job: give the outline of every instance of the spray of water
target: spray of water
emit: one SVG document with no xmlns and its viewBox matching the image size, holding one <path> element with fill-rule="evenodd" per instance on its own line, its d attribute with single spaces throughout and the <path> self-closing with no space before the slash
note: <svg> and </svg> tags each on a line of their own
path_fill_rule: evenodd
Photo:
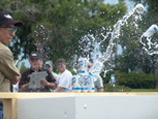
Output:
<svg viewBox="0 0 158 119">
<path fill-rule="evenodd" d="M 144 11 L 144 6 L 141 4 L 137 4 L 136 7 L 135 7 L 124 15 L 122 19 L 117 22 L 113 27 L 113 31 L 110 31 L 106 33 L 106 34 L 105 36 L 102 32 L 101 35 L 103 38 L 103 40 L 102 40 L 98 43 L 94 49 L 94 53 L 95 57 L 97 57 L 95 62 L 99 61 L 100 62 L 103 64 L 105 62 L 109 60 L 109 58 L 111 55 L 113 51 L 113 47 L 116 45 L 114 41 L 114 40 L 119 38 L 120 34 L 121 27 L 125 25 L 126 24 L 128 24 L 127 20 L 132 16 L 136 16 L 134 18 L 137 20 L 135 21 L 140 20 L 141 20 L 141 16 Z M 109 36 L 110 36 L 109 44 L 106 49 L 106 51 L 101 54 L 103 55 L 98 55 L 97 50 L 97 49 L 101 47 L 102 44 L 106 41 Z M 87 38 L 90 38 L 94 40 L 92 41 L 96 41 L 94 36 L 89 34 L 88 33 Z M 104 76 L 107 71 L 108 70 L 106 70 L 105 69 Z M 138 24 L 137 26 L 135 22 L 135 26 L 138 27 Z M 93 70 L 94 67 L 97 67 L 95 66 L 91 68 L 93 69 L 91 70 Z M 90 41 L 89 39 L 88 41 Z M 103 67 L 102 68 L 103 70 Z"/>
<path fill-rule="evenodd" d="M 121 27 L 126 24 L 128 24 L 127 20 L 133 15 L 134 15 L 135 12 L 138 13 L 138 14 L 141 19 L 140 15 L 144 12 L 144 6 L 141 4 L 137 4 L 135 8 L 134 8 L 126 14 L 125 14 L 121 20 L 120 20 L 114 25 L 113 30 L 110 34 L 111 34 L 111 36 L 108 47 L 107 48 L 105 53 L 103 53 L 103 57 L 102 55 L 98 60 L 101 60 L 99 61 L 104 62 L 108 60 L 113 50 L 113 48 L 115 45 L 114 40 L 118 38 L 119 38 L 120 34 Z M 103 41 L 100 42 L 104 42 L 104 40 L 106 40 L 108 34 L 109 36 L 109 31 L 106 36 L 102 35 L 104 37 Z M 137 18 L 136 16 L 135 18 Z"/>
<path fill-rule="evenodd" d="M 149 55 L 158 54 L 158 43 L 156 39 L 153 40 L 152 37 L 155 33 L 158 33 L 158 26 L 154 24 L 150 26 L 146 31 L 147 32 L 144 32 L 140 38 L 140 40 L 139 40 L 142 45 L 145 52 Z"/>
<path fill-rule="evenodd" d="M 107 32 L 107 33 L 105 36 L 102 32 L 101 35 L 103 36 L 103 40 L 97 44 L 95 48 L 94 49 L 95 56 L 97 56 L 97 58 L 89 72 L 89 74 L 87 74 L 87 63 L 88 62 L 84 63 L 86 59 L 85 58 L 81 58 L 79 59 L 80 63 L 79 68 L 81 73 L 79 74 L 81 75 L 80 80 L 84 82 L 82 82 L 83 85 L 81 86 L 87 85 L 87 81 L 90 86 L 90 87 L 89 91 L 93 91 L 94 84 L 95 83 L 91 84 L 92 80 L 94 82 L 102 70 L 104 65 L 102 64 L 108 60 L 113 51 L 113 47 L 115 46 L 114 40 L 118 38 L 119 38 L 120 34 L 121 27 L 126 24 L 128 24 L 127 21 L 135 12 L 140 16 L 138 17 L 134 17 L 138 20 L 140 17 L 141 19 L 140 15 L 144 12 L 144 6 L 142 4 L 138 4 L 138 5 L 126 14 L 125 14 L 121 20 L 120 20 L 114 25 L 113 30 L 112 32 Z M 110 38 L 109 43 L 106 50 L 102 55 L 98 55 L 97 52 L 97 50 L 100 46 L 101 48 L 102 43 L 109 37 L 110 34 Z M 87 52 L 90 50 L 88 49 L 91 43 L 89 38 L 91 38 L 93 42 L 94 40 L 95 42 L 95 37 L 93 35 L 88 34 L 88 35 L 83 37 L 86 38 L 80 42 L 83 43 L 85 40 L 89 42 L 88 43 L 86 49 Z M 78 75 L 74 78 L 74 82 L 77 81 L 78 77 Z M 75 88 L 74 86 L 73 88 L 74 90 L 79 89 L 81 88 L 79 87 Z M 105 70 L 104 72 L 104 76 L 105 75 L 108 70 Z M 86 58 L 89 59 L 89 56 Z"/>
</svg>

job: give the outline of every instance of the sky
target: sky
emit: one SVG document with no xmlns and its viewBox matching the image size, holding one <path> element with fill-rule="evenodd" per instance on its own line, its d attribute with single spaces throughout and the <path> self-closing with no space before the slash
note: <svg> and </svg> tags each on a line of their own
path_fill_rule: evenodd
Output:
<svg viewBox="0 0 158 119">
<path fill-rule="evenodd" d="M 126 6 L 129 8 L 127 9 L 132 9 L 134 7 L 134 3 L 128 0 L 125 0 Z M 108 3 L 113 5 L 114 4 L 118 4 L 118 0 L 104 0 L 104 3 L 107 4 L 108 4 Z"/>
<path fill-rule="evenodd" d="M 104 0 L 104 3 L 107 4 L 107 3 L 112 4 L 117 4 L 118 2 L 118 0 Z"/>
<path fill-rule="evenodd" d="M 104 3 L 106 4 L 110 3 L 108 4 L 118 4 L 118 0 L 104 0 Z M 132 9 L 134 7 L 134 3 L 130 2 L 128 1 L 130 0 L 125 0 L 126 2 L 126 7 L 127 5 L 128 9 Z M 23 61 L 24 63 L 25 61 L 25 66 L 28 67 L 30 67 L 30 65 L 28 61 L 28 59 L 24 60 L 23 60 L 19 62 L 19 69 Z M 118 54 L 121 54 L 121 50 L 122 49 L 118 50 Z M 21 56 L 19 56 L 19 59 L 21 59 Z M 120 47 L 120 46 L 119 45 L 119 47 Z"/>
</svg>

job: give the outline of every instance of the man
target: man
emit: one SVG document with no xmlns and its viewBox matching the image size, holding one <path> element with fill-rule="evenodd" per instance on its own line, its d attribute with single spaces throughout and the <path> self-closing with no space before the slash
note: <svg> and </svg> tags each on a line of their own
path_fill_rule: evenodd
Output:
<svg viewBox="0 0 158 119">
<path fill-rule="evenodd" d="M 10 92 L 10 82 L 11 84 L 15 84 L 19 81 L 20 77 L 20 73 L 19 70 L 15 67 L 14 62 L 13 54 L 12 54 L 11 50 L 7 47 L 4 45 L 9 45 L 12 39 L 12 38 L 15 34 L 17 29 L 16 30 L 15 26 L 22 26 L 23 24 L 22 22 L 18 21 L 14 21 L 13 19 L 8 13 L 4 12 L 0 12 L 0 92 Z M 0 101 L 0 119 L 3 119 L 3 112 L 2 101 Z"/>
<path fill-rule="evenodd" d="M 54 72 L 53 71 L 53 63 L 50 61 L 46 61 L 45 64 L 45 69 L 49 70 L 52 74 L 57 81 L 57 77 L 58 75 Z"/>
<path fill-rule="evenodd" d="M 52 91 L 49 89 L 55 89 L 56 87 L 55 81 L 56 81 L 55 79 L 49 71 L 45 69 L 41 68 L 41 59 L 38 53 L 34 52 L 32 53 L 31 54 L 29 60 L 29 62 L 31 66 L 31 68 L 27 70 L 24 72 L 23 72 L 21 80 L 19 84 L 19 92 L 48 92 Z M 46 78 L 41 80 L 40 82 L 39 80 L 40 84 L 41 84 L 45 87 L 41 89 L 42 88 L 34 89 L 29 89 L 29 87 L 30 79 L 34 72 L 43 72 L 44 70 L 47 74 Z"/>
<path fill-rule="evenodd" d="M 95 92 L 103 92 L 104 91 L 103 86 L 103 82 L 101 76 L 100 75 L 96 78 L 98 79 L 94 82 L 95 88 Z M 91 62 L 88 62 L 87 66 L 88 66 L 87 70 L 89 71 L 92 66 Z"/>
<path fill-rule="evenodd" d="M 57 90 L 56 88 L 55 92 L 72 92 L 72 76 L 71 72 L 66 69 L 66 63 L 64 59 L 59 59 L 58 61 L 57 59 L 57 64 L 58 70 L 61 72 L 58 74 L 57 81 Z"/>
</svg>

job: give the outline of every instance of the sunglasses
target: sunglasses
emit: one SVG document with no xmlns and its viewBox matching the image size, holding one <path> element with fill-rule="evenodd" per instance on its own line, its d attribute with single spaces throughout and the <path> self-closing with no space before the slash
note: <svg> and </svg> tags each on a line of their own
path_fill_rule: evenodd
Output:
<svg viewBox="0 0 158 119">
<path fill-rule="evenodd" d="M 38 58 L 31 58 L 30 60 L 33 62 L 38 62 Z"/>
<path fill-rule="evenodd" d="M 62 64 L 57 64 L 57 67 L 62 67 L 64 65 Z"/>
<path fill-rule="evenodd" d="M 45 66 L 46 68 L 50 68 L 51 66 L 47 64 Z"/>
<path fill-rule="evenodd" d="M 0 28 L 4 28 L 11 33 L 14 33 L 15 34 L 17 30 L 17 28 L 10 27 L 0 26 Z"/>
</svg>

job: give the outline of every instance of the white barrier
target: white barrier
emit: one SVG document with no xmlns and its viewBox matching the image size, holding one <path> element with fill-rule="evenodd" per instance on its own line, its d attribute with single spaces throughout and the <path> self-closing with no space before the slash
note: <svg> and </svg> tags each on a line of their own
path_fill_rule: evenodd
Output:
<svg viewBox="0 0 158 119">
<path fill-rule="evenodd" d="M 158 108 L 157 104 L 158 98 L 158 93 L 52 93 L 54 94 L 48 93 L 38 93 L 34 94 L 29 93 L 25 94 L 17 94 L 11 98 L 15 99 L 16 97 L 16 104 L 14 109 L 16 110 L 16 117 L 13 119 L 99 119 L 97 118 L 104 119 L 158 119 L 158 114 L 157 112 Z M 8 119 L 10 119 L 9 116 Z"/>
</svg>

